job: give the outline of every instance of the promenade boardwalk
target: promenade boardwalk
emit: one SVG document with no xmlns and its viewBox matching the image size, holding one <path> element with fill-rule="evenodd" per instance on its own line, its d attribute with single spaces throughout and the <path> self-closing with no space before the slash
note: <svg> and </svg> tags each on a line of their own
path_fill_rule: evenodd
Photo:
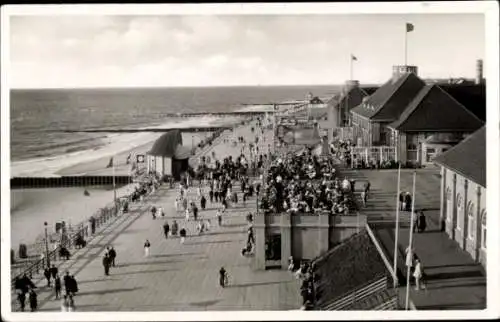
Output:
<svg viewBox="0 0 500 322">
<path fill-rule="evenodd" d="M 88 246 L 74 255 L 73 263 L 69 270 L 77 278 L 79 290 L 75 300 L 76 311 L 170 311 L 187 310 L 191 311 L 208 310 L 287 310 L 298 309 L 301 305 L 298 282 L 289 272 L 281 270 L 267 271 L 253 271 L 251 267 L 251 257 L 243 257 L 240 253 L 246 242 L 246 213 L 255 211 L 255 196 L 243 206 L 241 195 L 239 204 L 230 207 L 223 219 L 223 227 L 217 227 L 215 213 L 218 205 L 207 203 L 207 209 L 199 213 L 200 218 L 211 219 L 210 231 L 198 237 L 193 220 L 186 223 L 183 212 L 175 213 L 174 202 L 178 190 L 162 186 L 137 211 L 124 215 L 123 223 L 106 233 L 102 239 L 96 238 Z M 41 281 L 39 285 L 39 311 L 60 311 L 60 303 Z M 174 219 L 189 232 L 184 245 L 180 245 L 180 239 L 173 237 L 165 238 L 162 227 L 165 220 L 171 225 Z M 117 252 L 116 267 L 111 267 L 110 276 L 105 276 L 101 258 L 107 245 L 113 245 Z M 242 147 L 219 144 L 213 147 L 219 158 L 228 155 L 236 156 Z M 218 284 L 218 271 L 223 265 L 229 274 L 229 287 L 222 289 Z M 164 207 L 166 217 L 153 220 L 148 210 L 151 205 Z M 151 244 L 151 257 L 144 257 L 143 245 L 147 238 Z M 250 136 L 249 126 L 238 128 L 236 135 Z M 190 187 L 189 194 L 190 199 L 197 199 L 196 189 Z M 239 192 L 239 185 L 234 188 Z"/>
<path fill-rule="evenodd" d="M 439 214 L 440 190 L 439 169 L 426 169 L 417 171 L 415 210 L 423 209 L 427 219 L 427 228 L 425 232 L 414 234 L 413 246 L 416 253 L 422 261 L 424 270 L 427 275 L 426 290 L 415 291 L 412 278 L 411 299 L 418 310 L 429 310 L 446 309 L 453 310 L 482 309 L 486 308 L 486 275 L 481 265 L 474 262 L 470 255 L 449 238 L 446 233 L 440 231 Z M 371 181 L 371 192 L 366 207 L 360 210 L 368 215 L 368 221 L 378 236 L 383 248 L 387 251 L 391 263 L 394 255 L 396 200 L 397 178 L 397 170 L 346 170 L 345 175 L 354 177 L 360 183 L 356 189 L 361 189 L 362 183 L 366 180 Z M 404 254 L 409 242 L 409 212 L 400 212 L 401 221 L 398 244 L 398 269 L 402 270 L 406 279 L 406 266 L 402 267 L 405 261 Z M 403 170 L 401 176 L 401 190 L 411 192 L 413 171 Z M 400 303 L 404 303 L 406 288 L 402 287 L 399 292 L 401 299 Z"/>
</svg>

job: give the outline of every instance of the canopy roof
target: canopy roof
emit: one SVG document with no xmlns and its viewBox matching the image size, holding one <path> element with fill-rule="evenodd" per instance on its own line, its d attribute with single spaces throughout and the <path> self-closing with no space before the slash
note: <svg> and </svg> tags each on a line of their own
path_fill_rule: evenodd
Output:
<svg viewBox="0 0 500 322">
<path fill-rule="evenodd" d="M 175 156 L 178 146 L 181 145 L 182 147 L 182 136 L 180 130 L 172 130 L 167 132 L 158 138 L 151 149 L 148 153 L 149 155 L 158 156 L 169 157 L 171 158 Z"/>
</svg>

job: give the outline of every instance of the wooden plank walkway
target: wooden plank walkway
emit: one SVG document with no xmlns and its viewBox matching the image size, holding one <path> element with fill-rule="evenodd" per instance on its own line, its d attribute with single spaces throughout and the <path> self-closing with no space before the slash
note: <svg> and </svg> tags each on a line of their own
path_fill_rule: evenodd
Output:
<svg viewBox="0 0 500 322">
<path fill-rule="evenodd" d="M 185 223 L 184 214 L 175 212 L 174 203 L 178 190 L 163 186 L 144 205 L 125 218 L 102 238 L 90 243 L 87 248 L 76 253 L 69 270 L 70 274 L 74 274 L 78 282 L 79 291 L 75 298 L 76 311 L 185 311 L 214 310 L 287 310 L 298 309 L 301 305 L 298 281 L 286 271 L 252 271 L 250 258 L 242 257 L 240 253 L 246 242 L 246 213 L 255 211 L 255 196 L 244 205 L 240 202 L 237 206 L 229 208 L 223 220 L 223 227 L 217 227 L 215 215 L 217 206 L 207 202 L 207 209 L 199 213 L 200 218 L 211 219 L 212 224 L 209 232 L 198 237 L 193 220 Z M 179 238 L 165 238 L 162 227 L 165 220 L 171 225 L 174 219 L 189 232 L 185 244 L 181 246 Z M 39 311 L 60 311 L 60 303 L 48 289 L 40 286 L 38 291 L 40 300 Z M 111 267 L 110 276 L 105 276 L 101 261 L 107 245 L 113 245 L 117 252 L 116 267 Z M 218 144 L 213 147 L 218 157 L 238 154 L 242 145 Z M 223 290 L 218 284 L 218 271 L 223 265 L 229 273 L 229 286 Z M 153 220 L 147 209 L 152 205 L 164 207 L 166 217 Z M 151 254 L 149 258 L 144 258 L 143 245 L 147 238 L 151 243 Z M 250 139 L 250 125 L 238 129 L 236 134 Z M 196 189 L 190 188 L 189 197 L 195 199 Z M 272 142 L 268 137 L 260 148 L 264 151 L 263 145 Z"/>
</svg>

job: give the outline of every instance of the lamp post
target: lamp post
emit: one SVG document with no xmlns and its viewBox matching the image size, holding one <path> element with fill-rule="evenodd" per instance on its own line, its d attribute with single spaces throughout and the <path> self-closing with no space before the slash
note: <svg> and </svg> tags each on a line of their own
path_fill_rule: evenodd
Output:
<svg viewBox="0 0 500 322">
<path fill-rule="evenodd" d="M 47 267 L 50 267 L 50 263 L 49 252 L 48 240 L 47 225 L 48 225 L 47 222 L 44 222 L 45 234 L 45 241 L 46 255 L 46 259 Z"/>
</svg>

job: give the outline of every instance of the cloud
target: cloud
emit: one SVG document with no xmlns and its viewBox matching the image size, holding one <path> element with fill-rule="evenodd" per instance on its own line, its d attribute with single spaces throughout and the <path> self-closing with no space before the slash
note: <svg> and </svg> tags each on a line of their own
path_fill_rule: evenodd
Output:
<svg viewBox="0 0 500 322">
<path fill-rule="evenodd" d="M 181 86 L 324 83 L 339 83 L 348 77 L 350 53 L 354 53 L 359 58 L 354 71 L 362 81 L 384 81 L 389 77 L 391 64 L 402 63 L 402 34 L 399 30 L 406 18 L 402 16 L 358 16 L 312 15 L 279 16 L 275 15 L 221 16 L 83 16 L 19 16 L 11 18 L 11 60 L 12 82 L 14 87 L 127 86 Z M 411 36 L 409 57 L 419 64 L 420 70 L 435 74 L 451 68 L 457 73 L 468 73 L 470 68 L 463 60 L 484 57 L 484 38 L 481 19 L 467 16 L 463 20 L 434 17 L 411 18 L 416 27 Z M 458 50 L 468 55 L 455 55 L 453 59 L 445 59 Z M 439 65 L 432 61 L 430 54 L 440 60 Z M 469 43 L 464 49 L 462 43 Z M 469 75 L 474 73 L 473 67 Z"/>
</svg>

